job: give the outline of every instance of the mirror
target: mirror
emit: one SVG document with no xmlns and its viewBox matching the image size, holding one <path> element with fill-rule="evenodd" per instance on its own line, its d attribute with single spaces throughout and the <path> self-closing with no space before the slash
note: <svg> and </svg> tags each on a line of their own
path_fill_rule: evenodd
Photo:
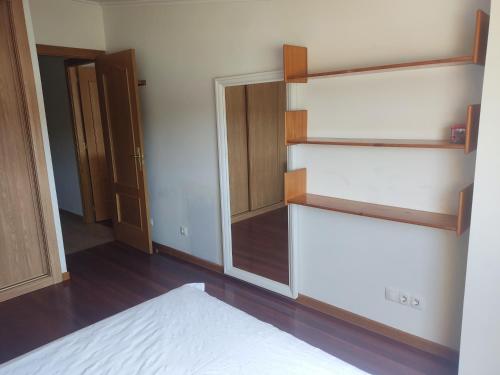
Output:
<svg viewBox="0 0 500 375">
<path fill-rule="evenodd" d="M 287 151 L 284 140 L 284 115 L 286 108 L 286 87 L 283 81 L 225 87 L 227 139 L 231 218 L 232 253 L 233 267 L 252 273 L 283 284 L 289 285 L 288 210 L 284 203 L 283 175 L 287 168 Z"/>
</svg>

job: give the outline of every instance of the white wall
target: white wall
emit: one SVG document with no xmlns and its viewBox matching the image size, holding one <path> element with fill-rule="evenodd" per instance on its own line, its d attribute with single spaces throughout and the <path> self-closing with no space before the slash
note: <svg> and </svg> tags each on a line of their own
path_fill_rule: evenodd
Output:
<svg viewBox="0 0 500 375">
<path fill-rule="evenodd" d="M 299 212 L 299 292 L 405 331 L 454 348 L 458 348 L 467 250 L 467 234 L 459 238 L 452 232 L 378 220 L 301 208 Z M 311 81 L 299 88 L 302 107 L 309 110 L 309 133 L 313 136 L 376 138 L 442 139 L 448 137 L 448 127 L 455 123 L 465 123 L 467 104 L 480 103 L 482 67 L 453 67 L 389 73 Z M 463 151 L 411 149 L 299 146 L 294 149 L 293 166 L 308 168 L 308 189 L 311 193 L 434 212 L 457 213 L 458 192 L 473 181 L 475 154 L 465 156 Z M 385 301 L 384 296 L 385 287 L 393 287 L 423 298 L 425 308 L 421 311 Z"/>
<path fill-rule="evenodd" d="M 90 2 L 70 0 L 29 0 L 31 10 L 36 43 L 50 45 L 105 50 L 105 42 L 102 7 L 97 4 Z"/>
<path fill-rule="evenodd" d="M 488 0 L 454 0 L 409 2 L 382 0 L 375 2 L 360 0 L 327 1 L 273 0 L 268 1 L 220 2 L 104 7 L 107 50 L 136 48 L 140 77 L 148 80 L 148 86 L 141 90 L 151 205 L 155 225 L 153 231 L 154 240 L 211 261 L 221 263 L 221 246 L 216 133 L 213 81 L 215 77 L 281 69 L 281 46 L 284 42 L 308 46 L 311 70 L 470 54 L 472 43 L 475 9 L 488 9 Z M 299 214 L 300 292 L 354 312 L 448 346 L 458 348 L 465 271 L 467 235 L 458 239 L 450 232 L 301 208 Z M 359 76 L 320 81 L 298 88 L 302 106 L 311 111 L 311 130 L 317 135 L 442 138 L 450 124 L 464 121 L 465 105 L 479 101 L 481 70 L 476 67 L 454 67 L 397 73 Z M 402 150 L 306 147 L 299 146 L 294 153 L 294 163 L 309 167 L 311 191 L 362 200 L 444 212 L 455 212 L 458 191 L 472 179 L 474 155 L 466 157 L 456 151 Z M 384 301 L 384 286 L 395 286 L 424 298 L 426 307 L 420 312 Z M 186 238 L 179 235 L 179 225 L 188 225 L 190 236 Z"/>
<path fill-rule="evenodd" d="M 40 71 L 42 83 L 46 117 L 56 186 L 58 207 L 75 214 L 83 216 L 83 212 L 80 188 L 79 174 L 78 170 L 74 140 L 72 115 L 68 91 L 64 58 L 41 56 L 39 60 Z"/>
<path fill-rule="evenodd" d="M 500 245 L 498 212 L 500 212 L 500 154 L 498 143 L 500 135 L 500 4 L 498 0 L 492 2 L 489 45 L 486 66 L 477 157 L 475 187 L 467 269 L 460 357 L 460 374 L 465 375 L 474 374 L 489 375 L 499 374 L 500 358 L 499 353 L 500 341 Z"/>
</svg>

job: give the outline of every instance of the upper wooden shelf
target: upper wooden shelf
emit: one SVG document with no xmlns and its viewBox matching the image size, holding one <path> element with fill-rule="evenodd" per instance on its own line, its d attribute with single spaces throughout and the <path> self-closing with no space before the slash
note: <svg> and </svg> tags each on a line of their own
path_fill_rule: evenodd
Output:
<svg viewBox="0 0 500 375">
<path fill-rule="evenodd" d="M 466 56 L 462 56 L 409 62 L 363 67 L 333 70 L 325 72 L 309 73 L 307 59 L 307 48 L 298 46 L 288 45 L 283 45 L 284 75 L 285 83 L 306 83 L 309 78 L 334 76 L 370 72 L 376 72 L 415 68 L 424 67 L 469 64 L 475 64 L 484 65 L 486 56 L 489 24 L 489 15 L 479 9 L 476 13 L 476 25 L 474 42 L 474 46 L 471 54 Z"/>
<path fill-rule="evenodd" d="M 465 154 L 476 150 L 479 124 L 480 105 L 470 105 L 467 110 L 466 129 L 466 140 L 465 144 L 454 144 L 446 140 L 420 140 L 398 139 L 364 139 L 340 138 L 307 137 L 307 111 L 303 110 L 299 111 L 287 111 L 285 114 L 285 141 L 286 145 L 308 144 L 323 145 L 352 146 L 385 147 L 427 148 L 442 149 L 457 149 L 464 150 Z"/>
<path fill-rule="evenodd" d="M 470 218 L 473 190 L 473 185 L 471 185 L 459 193 L 459 209 L 457 215 L 453 215 L 408 209 L 343 199 L 311 194 L 307 193 L 307 180 L 306 169 L 301 169 L 285 173 L 285 202 L 288 204 L 294 204 L 350 214 L 381 219 L 429 227 L 454 231 L 460 236 L 470 227 Z"/>
</svg>

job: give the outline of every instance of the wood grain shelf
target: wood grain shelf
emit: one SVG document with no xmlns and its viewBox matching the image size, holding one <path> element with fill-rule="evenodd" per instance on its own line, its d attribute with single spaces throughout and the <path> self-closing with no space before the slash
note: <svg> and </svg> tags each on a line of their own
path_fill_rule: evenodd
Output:
<svg viewBox="0 0 500 375">
<path fill-rule="evenodd" d="M 476 25 L 473 49 L 471 55 L 407 62 L 372 66 L 341 69 L 323 72 L 309 73 L 308 68 L 307 48 L 298 46 L 288 45 L 283 45 L 284 73 L 284 78 L 286 83 L 307 83 L 308 78 L 313 78 L 328 77 L 371 72 L 379 72 L 396 70 L 438 66 L 472 64 L 484 65 L 485 61 L 487 45 L 489 22 L 489 15 L 480 10 L 476 11 Z"/>
<path fill-rule="evenodd" d="M 473 185 L 471 185 L 459 193 L 459 211 L 457 215 L 444 214 L 375 204 L 337 198 L 311 194 L 307 193 L 307 184 L 306 169 L 300 169 L 285 174 L 285 200 L 286 204 L 294 204 L 349 214 L 429 227 L 446 230 L 454 231 L 460 236 L 469 228 L 473 189 Z"/>
<path fill-rule="evenodd" d="M 442 141 L 420 140 L 398 139 L 361 139 L 339 138 L 320 138 L 308 137 L 310 138 L 288 140 L 288 145 L 303 144 L 329 145 L 348 146 L 384 147 L 391 147 L 396 148 L 400 147 L 415 148 L 427 148 L 450 149 L 457 149 L 464 150 L 464 144 L 454 144 L 444 140 Z"/>
<path fill-rule="evenodd" d="M 392 147 L 446 149 L 455 149 L 464 150 L 465 154 L 476 150 L 479 125 L 480 105 L 470 105 L 467 110 L 466 131 L 466 140 L 465 144 L 453 144 L 446 140 L 422 140 L 400 139 L 364 139 L 342 138 L 310 137 L 307 136 L 307 111 L 303 110 L 299 111 L 287 111 L 285 115 L 285 145 L 292 145 L 304 144 L 321 145 L 346 146 L 381 147 Z"/>
</svg>

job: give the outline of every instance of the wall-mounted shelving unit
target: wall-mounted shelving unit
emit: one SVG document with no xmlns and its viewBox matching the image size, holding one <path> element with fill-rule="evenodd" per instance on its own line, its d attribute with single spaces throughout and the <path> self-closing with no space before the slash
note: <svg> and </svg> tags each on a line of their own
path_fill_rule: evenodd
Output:
<svg viewBox="0 0 500 375">
<path fill-rule="evenodd" d="M 469 228 L 473 190 L 473 184 L 460 192 L 458 213 L 454 215 L 414 210 L 405 208 L 387 206 L 318 195 L 307 193 L 307 174 L 305 168 L 285 173 L 285 204 L 294 204 L 327 210 L 442 229 L 456 231 L 457 235 L 461 235 Z M 484 65 L 485 61 L 488 41 L 489 16 L 479 9 L 476 13 L 476 25 L 473 49 L 471 55 L 429 60 L 335 70 L 325 72 L 309 73 L 307 48 L 298 46 L 283 45 L 284 77 L 286 83 L 307 83 L 309 78 L 322 77 L 335 77 L 349 74 L 385 72 L 394 70 L 462 64 L 473 64 Z M 285 116 L 285 144 L 290 145 L 307 144 L 341 146 L 395 147 L 445 149 L 459 149 L 469 153 L 476 150 L 479 126 L 480 104 L 468 106 L 467 112 L 465 144 L 454 144 L 446 140 L 373 139 L 355 139 L 316 137 L 308 137 L 307 111 L 286 111 Z"/>
<path fill-rule="evenodd" d="M 488 35 L 489 21 L 489 16 L 479 9 L 476 14 L 476 25 L 474 43 L 473 49 L 470 55 L 436 59 L 372 66 L 341 69 L 323 72 L 310 73 L 308 70 L 308 63 L 307 48 L 298 46 L 288 45 L 283 45 L 284 73 L 285 83 L 306 83 L 309 78 L 328 77 L 371 72 L 379 72 L 406 69 L 441 66 L 452 65 L 475 64 L 484 65 L 485 61 Z"/>
<path fill-rule="evenodd" d="M 458 213 L 454 215 L 415 210 L 343 199 L 307 193 L 307 173 L 305 168 L 285 173 L 285 202 L 288 204 L 293 204 L 349 214 L 405 223 L 447 230 L 454 231 L 460 236 L 470 227 L 470 218 L 473 190 L 473 185 L 471 185 L 459 193 L 459 204 Z"/>
<path fill-rule="evenodd" d="M 464 150 L 465 154 L 476 150 L 479 124 L 480 105 L 470 105 L 467 110 L 466 129 L 466 139 L 465 144 L 454 144 L 447 140 L 421 140 L 399 139 L 365 139 L 343 138 L 308 137 L 307 111 L 303 110 L 297 111 L 287 111 L 285 114 L 285 141 L 286 145 L 310 144 L 319 145 L 348 146 L 383 147 L 429 148 L 440 149 L 453 149 Z"/>
</svg>

